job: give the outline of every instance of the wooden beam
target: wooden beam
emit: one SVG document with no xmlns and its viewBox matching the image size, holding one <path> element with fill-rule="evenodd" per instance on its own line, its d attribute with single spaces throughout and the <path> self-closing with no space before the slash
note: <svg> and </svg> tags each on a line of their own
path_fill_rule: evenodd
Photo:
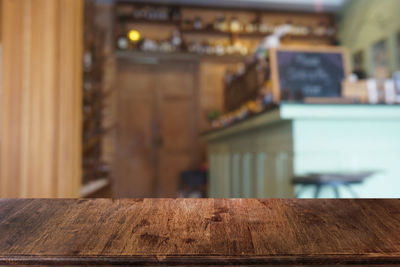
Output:
<svg viewBox="0 0 400 267">
<path fill-rule="evenodd" d="M 2 0 L 0 0 L 0 46 L 2 42 Z"/>
<path fill-rule="evenodd" d="M 0 197 L 78 197 L 81 180 L 81 113 L 82 54 L 83 0 L 3 0 L 1 14 L 3 38 L 3 72 L 1 105 L 0 150 Z"/>
</svg>

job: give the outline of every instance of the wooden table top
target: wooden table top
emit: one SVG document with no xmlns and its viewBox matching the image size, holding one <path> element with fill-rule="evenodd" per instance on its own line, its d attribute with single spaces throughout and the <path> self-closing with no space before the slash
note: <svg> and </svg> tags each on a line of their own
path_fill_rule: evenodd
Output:
<svg viewBox="0 0 400 267">
<path fill-rule="evenodd" d="M 213 264 L 217 265 L 226 264 L 387 264 L 400 263 L 400 200 L 338 200 L 224 199 L 101 199 L 94 200 L 6 199 L 0 201 L 0 264 L 61 264 L 106 264 L 110 265 L 125 264 Z"/>
</svg>

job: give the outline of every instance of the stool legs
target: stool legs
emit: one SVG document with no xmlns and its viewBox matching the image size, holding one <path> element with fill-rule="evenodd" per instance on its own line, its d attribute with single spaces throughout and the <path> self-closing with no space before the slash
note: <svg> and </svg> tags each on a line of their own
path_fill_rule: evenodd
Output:
<svg viewBox="0 0 400 267">
<path fill-rule="evenodd" d="M 334 185 L 333 188 L 335 194 L 335 198 L 340 198 L 339 189 L 338 191 L 338 186 Z"/>
<path fill-rule="evenodd" d="M 335 198 L 340 198 L 340 194 L 338 188 L 338 186 L 336 185 L 331 185 L 335 195 Z M 318 198 L 319 197 L 322 185 L 317 185 L 316 188 L 315 195 L 314 193 L 314 198 Z"/>
<path fill-rule="evenodd" d="M 320 184 L 316 185 L 315 186 L 314 198 L 318 198 L 320 196 L 321 190 L 322 185 Z M 332 190 L 334 191 L 335 197 L 336 198 L 340 198 L 339 186 L 337 185 L 330 185 L 328 186 L 332 186 Z M 343 184 L 345 185 L 347 189 L 354 198 L 358 198 L 358 197 L 357 193 L 353 190 L 349 184 Z M 298 191 L 295 196 L 297 198 L 299 198 L 304 190 L 305 186 L 303 184 L 302 186 L 298 186 L 300 187 Z"/>
<path fill-rule="evenodd" d="M 299 189 L 297 193 L 296 193 L 295 197 L 298 198 L 302 195 L 301 194 L 304 190 L 306 186 L 302 185 L 298 186 L 299 188 Z"/>
<path fill-rule="evenodd" d="M 321 187 L 322 186 L 318 184 L 317 186 L 316 184 L 316 190 L 315 191 L 314 198 L 318 198 L 320 193 Z"/>
<path fill-rule="evenodd" d="M 351 185 L 347 184 L 346 185 L 347 190 L 351 193 L 351 196 L 352 194 L 354 198 L 359 198 L 358 194 L 351 188 Z"/>
</svg>

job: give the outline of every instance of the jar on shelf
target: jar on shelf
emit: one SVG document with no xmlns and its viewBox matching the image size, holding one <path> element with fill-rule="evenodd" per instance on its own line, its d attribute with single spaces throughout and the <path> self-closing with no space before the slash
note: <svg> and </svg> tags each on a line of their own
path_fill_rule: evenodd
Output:
<svg viewBox="0 0 400 267">
<path fill-rule="evenodd" d="M 127 50 L 129 46 L 129 42 L 126 36 L 121 36 L 117 38 L 117 46 L 119 50 Z"/>
<path fill-rule="evenodd" d="M 259 22 L 257 21 L 252 21 L 252 22 L 245 24 L 244 31 L 245 29 L 245 32 L 251 33 L 258 32 L 259 30 Z"/>
<path fill-rule="evenodd" d="M 241 32 L 242 30 L 242 24 L 239 20 L 238 18 L 234 17 L 233 17 L 230 22 L 230 31 L 235 33 L 237 32 Z"/>
</svg>

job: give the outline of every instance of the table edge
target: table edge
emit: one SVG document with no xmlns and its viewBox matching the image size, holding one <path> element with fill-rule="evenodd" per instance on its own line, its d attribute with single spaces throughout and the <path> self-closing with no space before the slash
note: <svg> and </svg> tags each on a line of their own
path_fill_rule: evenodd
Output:
<svg viewBox="0 0 400 267">
<path fill-rule="evenodd" d="M 228 264 L 250 264 L 254 265 L 259 264 L 333 264 L 400 264 L 400 253 L 393 254 L 379 255 L 375 254 L 330 254 L 306 255 L 302 254 L 296 255 L 278 255 L 274 256 L 268 255 L 264 256 L 256 255 L 245 255 L 241 256 L 223 255 L 212 255 L 208 254 L 204 255 L 199 254 L 191 255 L 178 255 L 133 255 L 129 256 L 125 255 L 117 256 L 92 255 L 88 256 L 59 256 L 15 255 L 0 255 L 0 264 L 24 264 L 29 265 L 33 264 L 40 265 L 89 265 L 99 264 L 104 265 L 155 264 L 173 265 L 180 264 L 197 264 L 208 265 L 219 264 L 223 265 Z"/>
</svg>

